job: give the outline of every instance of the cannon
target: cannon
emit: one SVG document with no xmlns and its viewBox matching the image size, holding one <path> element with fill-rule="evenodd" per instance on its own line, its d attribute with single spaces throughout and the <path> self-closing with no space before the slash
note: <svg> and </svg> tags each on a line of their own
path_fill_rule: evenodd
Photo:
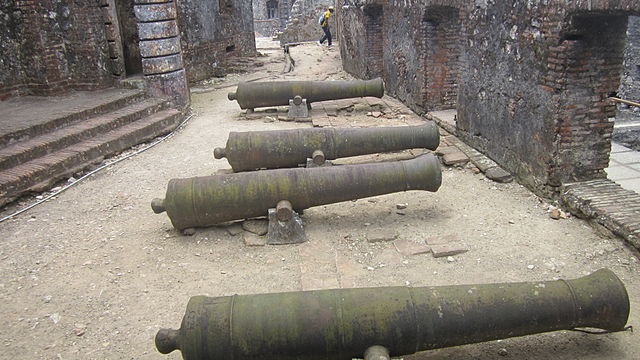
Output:
<svg viewBox="0 0 640 360">
<path fill-rule="evenodd" d="M 393 162 L 338 166 L 325 168 L 310 168 L 280 169 L 170 180 L 165 199 L 153 199 L 151 206 L 155 214 L 166 211 L 174 227 L 180 230 L 193 227 L 201 227 L 224 223 L 230 221 L 267 215 L 268 209 L 275 208 L 279 201 L 288 200 L 296 212 L 310 207 L 402 191 L 417 190 L 437 191 L 441 184 L 441 171 L 439 161 L 435 155 L 426 154 L 410 160 Z"/>
<path fill-rule="evenodd" d="M 625 330 L 630 308 L 628 296 L 624 285 L 611 270 L 601 269 L 587 276 L 572 280 L 427 287 L 391 287 L 323 290 L 253 295 L 238 295 L 217 297 L 195 296 L 190 299 L 179 330 L 161 329 L 155 337 L 156 348 L 165 355 L 179 348 L 185 360 L 213 359 L 257 359 L 270 360 L 281 359 L 298 360 L 327 359 L 348 360 L 361 357 L 367 352 L 385 350 L 392 356 L 401 356 L 427 350 L 553 331 L 587 327 L 598 328 L 613 332 Z"/>
<path fill-rule="evenodd" d="M 244 82 L 239 84 L 236 91 L 228 93 L 228 100 L 237 100 L 241 109 L 253 109 L 261 107 L 282 106 L 286 105 L 297 96 L 306 100 L 308 106 L 314 102 L 361 97 L 384 97 L 384 86 L 381 78 L 370 80 L 344 81 L 286 81 L 264 82 Z"/>
<path fill-rule="evenodd" d="M 231 132 L 227 141 L 226 148 L 214 148 L 214 155 L 217 160 L 226 157 L 235 172 L 286 167 L 294 167 L 306 163 L 307 158 L 311 158 L 317 163 L 322 163 L 326 160 L 352 156 L 417 148 L 423 148 L 434 150 L 439 146 L 439 133 L 438 128 L 434 123 L 430 122 L 423 125 L 413 126 L 363 128 L 359 129 L 353 128 L 317 128 L 268 131 Z"/>
</svg>

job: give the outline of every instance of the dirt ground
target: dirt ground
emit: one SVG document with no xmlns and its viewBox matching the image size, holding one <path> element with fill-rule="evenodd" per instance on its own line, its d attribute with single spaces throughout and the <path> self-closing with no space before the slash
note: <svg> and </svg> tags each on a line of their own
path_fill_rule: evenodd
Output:
<svg viewBox="0 0 640 360">
<path fill-rule="evenodd" d="M 265 54 L 255 72 L 231 75 L 200 85 L 192 96 L 194 116 L 183 130 L 165 142 L 137 156 L 106 169 L 51 200 L 0 225 L 0 359 L 181 359 L 179 351 L 164 357 L 155 350 L 153 338 L 160 327 L 178 328 L 189 297 L 196 295 L 218 296 L 322 288 L 403 285 L 415 286 L 545 280 L 580 277 L 607 266 L 623 280 L 630 294 L 632 311 L 628 324 L 639 325 L 640 278 L 638 256 L 619 240 L 597 232 L 588 223 L 576 218 L 554 220 L 549 217 L 546 204 L 517 183 L 498 184 L 468 169 L 444 168 L 442 186 L 438 192 L 407 192 L 308 209 L 303 216 L 309 241 L 298 245 L 246 247 L 242 234 L 233 236 L 223 227 L 199 228 L 194 236 L 183 236 L 173 229 L 166 214 L 155 215 L 150 208 L 151 199 L 163 196 L 170 178 L 213 174 L 229 166 L 226 161 L 213 159 L 213 147 L 224 146 L 229 131 L 239 131 L 309 127 L 309 123 L 273 122 L 241 119 L 238 104 L 227 100 L 226 95 L 239 80 L 266 77 L 270 79 L 335 79 L 350 78 L 340 70 L 339 50 L 307 45 L 290 49 L 297 68 L 284 76 L 281 53 L 277 50 L 260 50 Z M 404 359 L 640 359 L 640 344 L 632 331 L 601 336 L 565 331 L 421 353 Z M 391 241 L 368 243 L 381 229 L 396 231 L 399 240 L 417 244 L 428 238 L 455 235 L 469 247 L 468 252 L 450 258 L 435 258 L 430 254 L 402 255 Z M 407 207 L 400 212 L 395 205 L 407 203 Z"/>
</svg>

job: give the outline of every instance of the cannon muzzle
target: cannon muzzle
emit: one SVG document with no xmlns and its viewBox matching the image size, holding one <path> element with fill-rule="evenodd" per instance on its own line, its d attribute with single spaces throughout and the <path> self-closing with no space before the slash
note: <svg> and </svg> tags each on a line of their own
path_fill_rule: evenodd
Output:
<svg viewBox="0 0 640 360">
<path fill-rule="evenodd" d="M 237 100 L 242 109 L 252 109 L 261 107 L 280 106 L 289 105 L 289 100 L 299 96 L 307 100 L 307 104 L 314 102 L 361 97 L 384 97 L 384 86 L 381 78 L 370 80 L 342 81 L 287 81 L 265 82 L 244 82 L 239 84 L 236 92 L 227 93 L 229 100 Z"/>
<path fill-rule="evenodd" d="M 610 270 L 602 269 L 590 275 L 575 280 L 541 281 L 516 283 L 427 287 L 395 287 L 344 289 L 217 297 L 196 296 L 191 298 L 179 330 L 160 330 L 156 336 L 156 346 L 161 353 L 168 353 L 179 348 L 185 360 L 216 359 L 292 359 L 349 359 L 361 357 L 370 346 L 379 345 L 387 348 L 391 356 L 401 356 L 427 350 L 553 331 L 587 327 L 599 328 L 612 332 L 624 330 L 630 310 L 628 295 L 622 282 Z"/>
<path fill-rule="evenodd" d="M 430 153 L 410 160 L 392 162 L 317 168 L 281 169 L 170 180 L 165 199 L 153 199 L 152 208 L 156 213 L 166 211 L 176 229 L 208 226 L 235 220 L 263 216 L 281 200 L 288 200 L 296 211 L 316 206 L 402 191 L 417 190 L 437 191 L 441 184 L 441 170 L 438 158 Z"/>
<path fill-rule="evenodd" d="M 216 159 L 226 157 L 235 172 L 254 170 L 264 168 L 269 169 L 287 167 L 295 167 L 306 163 L 307 158 L 311 158 L 315 151 L 321 151 L 325 159 L 329 160 L 345 157 L 418 148 L 423 148 L 434 150 L 439 146 L 439 133 L 437 125 L 430 122 L 424 125 L 412 126 L 361 128 L 319 128 L 270 131 L 230 132 L 226 148 L 214 148 L 214 155 Z"/>
</svg>

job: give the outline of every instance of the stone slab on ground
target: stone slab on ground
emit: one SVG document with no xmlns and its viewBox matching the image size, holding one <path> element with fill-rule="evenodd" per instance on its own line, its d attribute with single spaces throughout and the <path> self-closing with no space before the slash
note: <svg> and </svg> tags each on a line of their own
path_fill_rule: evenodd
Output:
<svg viewBox="0 0 640 360">
<path fill-rule="evenodd" d="M 492 168 L 498 167 L 497 163 L 483 155 L 480 157 L 472 157 L 472 160 L 474 164 L 475 165 L 483 172 L 485 172 Z"/>
<path fill-rule="evenodd" d="M 371 243 L 391 241 L 395 240 L 398 236 L 398 232 L 393 229 L 378 229 L 372 228 L 374 229 L 367 229 L 367 241 Z"/>
<path fill-rule="evenodd" d="M 322 117 L 318 118 L 314 118 L 312 119 L 312 123 L 314 127 L 327 127 L 331 126 L 331 122 L 328 118 Z"/>
<path fill-rule="evenodd" d="M 418 243 L 417 242 L 405 239 L 399 239 L 394 241 L 394 245 L 397 251 L 406 256 L 416 255 L 421 254 L 428 253 L 431 249 L 430 247 L 424 244 Z"/>
<path fill-rule="evenodd" d="M 427 245 L 440 245 L 453 243 L 462 242 L 462 241 L 458 235 L 452 234 L 450 235 L 440 236 L 427 238 L 425 241 Z"/>
<path fill-rule="evenodd" d="M 442 158 L 444 164 L 449 166 L 453 165 L 464 164 L 468 162 L 469 160 L 468 156 L 461 151 L 456 151 L 458 152 L 454 152 L 448 153 L 443 155 Z"/>
<path fill-rule="evenodd" d="M 234 236 L 239 234 L 243 232 L 244 230 L 241 224 L 236 222 L 237 223 L 233 223 L 225 227 L 226 231 L 231 235 Z"/>
<path fill-rule="evenodd" d="M 431 245 L 431 249 L 432 253 L 435 258 L 452 256 L 464 253 L 469 251 L 469 248 L 465 245 L 459 242 L 453 242 L 451 243 L 441 244 L 437 244 Z"/>
<path fill-rule="evenodd" d="M 338 110 L 336 106 L 332 104 L 324 104 L 323 106 L 327 116 L 334 117 L 338 116 Z"/>
<path fill-rule="evenodd" d="M 495 181 L 503 183 L 512 182 L 513 178 L 510 173 L 509 173 L 500 167 L 495 167 L 489 168 L 485 173 L 485 174 L 488 178 Z"/>
<path fill-rule="evenodd" d="M 460 151 L 457 147 L 453 146 L 441 145 L 435 151 L 435 153 L 439 156 L 443 156 L 447 154 L 458 152 Z"/>
</svg>

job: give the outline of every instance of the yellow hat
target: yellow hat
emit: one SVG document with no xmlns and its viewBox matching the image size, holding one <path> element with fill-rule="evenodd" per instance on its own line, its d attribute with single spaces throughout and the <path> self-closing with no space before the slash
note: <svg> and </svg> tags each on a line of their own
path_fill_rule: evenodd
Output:
<svg viewBox="0 0 640 360">
<path fill-rule="evenodd" d="M 329 10 L 334 10 L 334 7 L 333 6 L 329 6 L 328 9 Z"/>
</svg>

